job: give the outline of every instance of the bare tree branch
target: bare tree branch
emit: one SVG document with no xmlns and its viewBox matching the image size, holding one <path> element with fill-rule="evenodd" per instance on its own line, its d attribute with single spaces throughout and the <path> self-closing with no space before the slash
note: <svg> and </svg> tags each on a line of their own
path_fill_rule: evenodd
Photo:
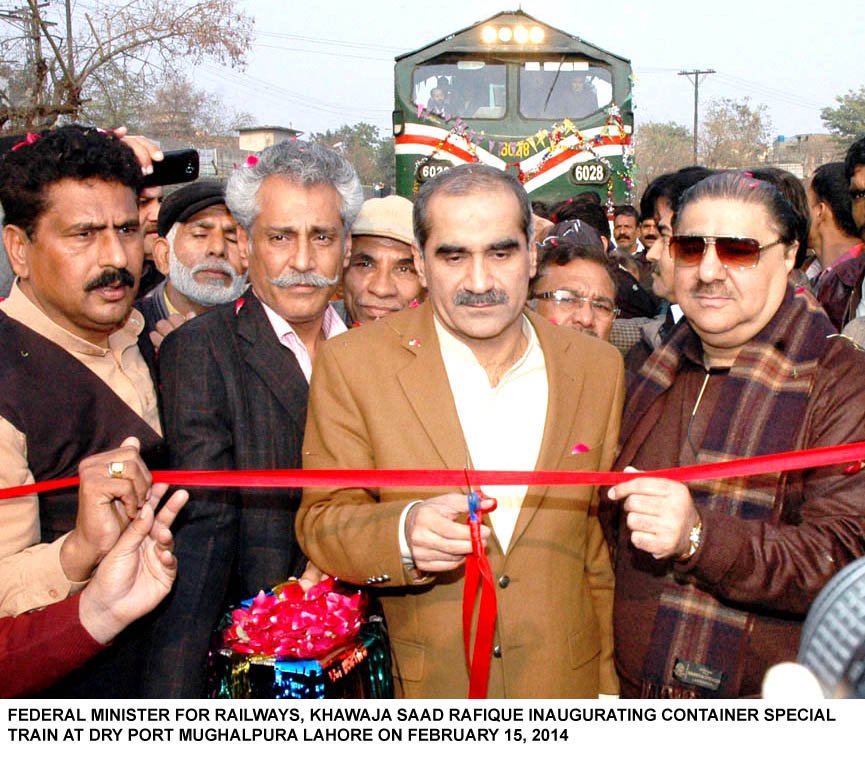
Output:
<svg viewBox="0 0 865 765">
<path fill-rule="evenodd" d="M 242 67 L 252 42 L 253 19 L 239 8 L 239 0 L 130 0 L 122 5 L 98 4 L 93 11 L 73 20 L 74 38 L 65 43 L 73 47 L 66 52 L 51 32 L 50 10 L 57 6 L 56 0 L 41 4 L 36 0 L 27 0 L 27 7 L 7 27 L 22 26 L 31 33 L 18 46 L 6 45 L 12 38 L 0 37 L 5 48 L 14 48 L 11 70 L 15 73 L 14 80 L 5 89 L 9 91 L 5 112 L 0 111 L 0 124 L 13 129 L 26 128 L 65 116 L 79 118 L 82 106 L 91 98 L 90 89 L 105 92 L 111 78 L 98 75 L 105 68 L 128 73 L 127 82 L 135 75 L 143 79 L 167 66 L 176 66 L 179 61 L 193 64 L 205 59 Z M 12 93 L 20 93 L 22 97 L 13 99 Z M 70 65 L 69 50 L 74 69 Z"/>
</svg>

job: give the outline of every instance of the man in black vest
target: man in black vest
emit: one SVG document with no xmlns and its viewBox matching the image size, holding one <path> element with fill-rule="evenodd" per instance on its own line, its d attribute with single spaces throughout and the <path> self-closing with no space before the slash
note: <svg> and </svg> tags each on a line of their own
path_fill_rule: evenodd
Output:
<svg viewBox="0 0 865 765">
<path fill-rule="evenodd" d="M 155 388 L 146 354 L 152 359 L 140 314 L 131 310 L 144 254 L 135 197 L 142 173 L 133 151 L 112 134 L 69 125 L 40 136 L 31 135 L 0 161 L 0 198 L 5 214 L 3 241 L 17 279 L 8 299 L 0 305 L 0 487 L 75 475 L 82 458 L 117 447 L 130 435 L 139 441 L 144 459 L 152 467 L 162 443 Z M 38 500 L 32 496 L 0 502 L 0 615 L 12 615 L 58 602 L 81 589 L 129 520 L 110 503 L 79 507 L 75 492 L 53 492 Z M 64 689 L 69 695 L 134 692 L 123 684 L 133 679 L 114 668 L 104 675 L 105 685 Z M 124 460 L 115 460 L 115 474 L 120 477 Z M 89 682 L 98 672 L 86 670 Z"/>
</svg>

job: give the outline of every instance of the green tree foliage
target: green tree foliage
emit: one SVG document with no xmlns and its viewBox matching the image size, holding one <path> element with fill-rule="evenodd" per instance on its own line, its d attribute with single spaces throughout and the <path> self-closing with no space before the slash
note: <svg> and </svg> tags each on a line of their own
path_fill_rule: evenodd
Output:
<svg viewBox="0 0 865 765">
<path fill-rule="evenodd" d="M 642 124 L 638 124 L 635 130 L 635 157 L 638 170 L 637 177 L 637 186 L 639 190 L 644 190 L 652 179 L 662 174 L 674 171 L 693 163 L 693 139 L 691 129 L 673 122 L 649 122 Z"/>
<path fill-rule="evenodd" d="M 712 167 L 728 169 L 743 168 L 764 162 L 767 158 L 771 143 L 772 127 L 766 106 L 762 104 L 752 107 L 747 97 L 740 100 L 722 98 L 711 102 L 701 125 L 698 143 L 700 162 Z"/>
<path fill-rule="evenodd" d="M 835 108 L 827 107 L 821 110 L 821 119 L 828 130 L 833 134 L 847 141 L 855 139 L 865 134 L 865 86 L 861 86 L 858 91 L 849 90 L 846 94 L 836 96 L 835 101 L 839 105 Z"/>
<path fill-rule="evenodd" d="M 394 152 L 393 142 L 390 137 L 380 135 L 379 128 L 368 123 L 362 122 L 350 126 L 346 125 L 334 130 L 328 130 L 322 133 L 312 133 L 310 139 L 338 150 L 353 164 L 364 185 L 382 183 L 393 188 L 395 181 Z"/>
<path fill-rule="evenodd" d="M 0 129 L 11 131 L 52 126 L 59 118 L 78 120 L 84 118 L 84 108 L 91 100 L 101 102 L 101 108 L 118 115 L 135 107 L 167 68 L 192 65 L 205 58 L 242 67 L 252 42 L 253 19 L 239 8 L 238 0 L 129 0 L 121 3 L 68 4 L 60 0 L 26 0 L 19 9 L 0 15 L 0 41 L 3 53 L 0 69 Z"/>
</svg>

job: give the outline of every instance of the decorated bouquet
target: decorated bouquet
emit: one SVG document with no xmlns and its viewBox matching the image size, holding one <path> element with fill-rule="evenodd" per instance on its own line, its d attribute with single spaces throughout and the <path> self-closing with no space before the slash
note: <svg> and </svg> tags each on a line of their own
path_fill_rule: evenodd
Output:
<svg viewBox="0 0 865 765">
<path fill-rule="evenodd" d="M 224 647 L 236 652 L 271 657 L 291 657 L 301 659 L 311 659 L 321 657 L 346 644 L 358 635 L 364 620 L 365 597 L 363 593 L 345 594 L 339 592 L 334 578 L 328 578 L 304 592 L 299 582 L 295 580 L 276 586 L 271 594 L 260 591 L 247 607 L 235 609 L 231 614 L 231 624 L 224 632 Z"/>
<path fill-rule="evenodd" d="M 393 685 L 389 646 L 382 616 L 370 614 L 366 596 L 361 591 L 351 591 L 333 579 L 327 579 L 305 592 L 296 580 L 275 586 L 271 592 L 262 592 L 226 614 L 208 661 L 209 696 L 218 698 L 393 698 Z"/>
</svg>

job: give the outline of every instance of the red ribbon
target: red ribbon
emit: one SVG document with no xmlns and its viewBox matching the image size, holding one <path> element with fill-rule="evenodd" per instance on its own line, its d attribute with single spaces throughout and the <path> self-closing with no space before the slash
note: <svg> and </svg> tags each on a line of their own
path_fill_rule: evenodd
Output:
<svg viewBox="0 0 865 765">
<path fill-rule="evenodd" d="M 469 675 L 469 699 L 487 698 L 488 679 L 491 662 L 497 612 L 495 586 L 491 567 L 487 558 L 481 534 L 483 512 L 479 506 L 482 500 L 489 499 L 479 489 L 469 497 L 469 524 L 472 547 L 472 554 L 466 557 L 463 598 L 463 627 L 464 649 Z M 473 651 L 471 645 L 471 629 L 479 583 L 481 589 L 479 609 Z M 495 510 L 496 504 L 493 498 L 491 510 Z"/>
<path fill-rule="evenodd" d="M 153 481 L 180 486 L 247 488 L 344 487 L 428 487 L 461 485 L 465 470 L 284 470 L 211 471 L 153 471 Z M 470 524 L 473 553 L 466 560 L 463 607 L 464 646 L 470 671 L 469 698 L 486 698 L 496 616 L 495 587 L 492 573 L 481 538 L 482 514 L 479 509 Z M 845 473 L 857 473 L 865 464 L 865 442 L 848 444 L 670 469 L 644 472 L 642 476 L 661 477 L 682 482 L 715 480 L 846 464 Z M 634 479 L 635 473 L 575 471 L 471 471 L 474 485 L 612 485 Z M 1 489 L 0 500 L 75 486 L 80 482 L 76 476 Z M 481 592 L 474 648 L 470 646 L 471 627 L 479 584 Z"/>
<path fill-rule="evenodd" d="M 464 484 L 464 470 L 318 470 L 283 469 L 279 470 L 211 471 L 152 471 L 153 481 L 188 487 L 259 488 L 348 487 L 422 487 L 455 486 Z M 642 476 L 669 478 L 681 482 L 705 481 L 806 469 L 840 464 L 865 462 L 865 441 L 848 444 L 774 454 L 677 468 L 642 472 Z M 472 471 L 472 479 L 479 485 L 613 485 L 634 479 L 635 473 L 592 471 Z M 77 486 L 80 480 L 77 476 L 0 489 L 0 500 Z"/>
</svg>

